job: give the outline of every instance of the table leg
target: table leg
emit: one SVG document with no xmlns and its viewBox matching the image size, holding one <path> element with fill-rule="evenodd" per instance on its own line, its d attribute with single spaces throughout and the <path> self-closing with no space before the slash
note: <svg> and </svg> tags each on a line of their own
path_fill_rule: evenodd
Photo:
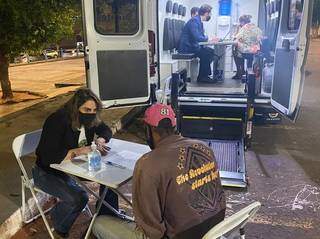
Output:
<svg viewBox="0 0 320 239">
<path fill-rule="evenodd" d="M 104 200 L 105 196 L 101 197 L 96 193 L 89 188 L 81 181 L 77 179 L 78 182 L 87 192 L 92 194 L 98 201 L 101 200 L 103 201 L 101 202 L 113 212 L 118 215 L 120 214 L 118 210 L 114 209 L 111 205 Z M 107 189 L 113 190 L 112 188 L 108 188 L 107 185 L 105 189 L 109 190 Z"/>
<path fill-rule="evenodd" d="M 90 235 L 92 228 L 94 222 L 100 210 L 102 204 L 104 200 L 103 199 L 105 198 L 108 188 L 106 187 L 103 192 L 102 197 L 99 199 L 97 208 L 95 214 L 93 216 L 86 234 L 85 239 L 88 239 Z"/>
<path fill-rule="evenodd" d="M 115 189 L 112 188 L 111 190 L 115 192 L 117 194 L 127 203 L 128 203 L 128 205 L 132 207 L 132 202 L 122 194 L 119 190 Z"/>
<path fill-rule="evenodd" d="M 127 220 L 133 222 L 134 220 L 134 218 L 128 216 L 120 213 L 104 200 L 105 197 L 107 192 L 109 189 L 113 191 L 122 198 L 132 207 L 132 205 L 131 201 L 124 196 L 120 191 L 114 188 L 109 188 L 106 186 L 101 197 L 96 193 L 85 185 L 85 183 L 80 180 L 76 177 L 73 177 L 87 192 L 92 194 L 93 196 L 97 198 L 98 202 L 98 203 L 95 214 L 93 216 L 86 234 L 85 239 L 88 239 L 90 235 L 94 222 L 96 218 L 97 217 L 103 203 L 106 207 L 107 207 L 119 217 L 125 220 Z"/>
</svg>

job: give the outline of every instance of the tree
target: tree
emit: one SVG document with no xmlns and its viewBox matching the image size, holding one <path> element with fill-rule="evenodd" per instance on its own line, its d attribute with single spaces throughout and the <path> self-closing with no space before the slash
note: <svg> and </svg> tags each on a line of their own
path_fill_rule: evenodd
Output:
<svg viewBox="0 0 320 239">
<path fill-rule="evenodd" d="M 79 9 L 79 0 L 0 0 L 0 79 L 3 99 L 9 99 L 13 97 L 11 86 L 9 79 L 8 70 L 10 60 L 19 55 L 23 52 L 26 53 L 33 51 L 39 51 L 49 44 L 57 44 L 61 38 L 72 35 L 74 23 L 81 11 Z"/>
</svg>

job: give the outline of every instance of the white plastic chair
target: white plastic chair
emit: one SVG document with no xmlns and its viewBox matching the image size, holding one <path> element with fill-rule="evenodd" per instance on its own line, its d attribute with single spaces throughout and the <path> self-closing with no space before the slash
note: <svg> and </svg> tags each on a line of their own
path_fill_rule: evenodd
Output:
<svg viewBox="0 0 320 239">
<path fill-rule="evenodd" d="M 22 218 L 24 223 L 29 223 L 41 216 L 49 233 L 51 238 L 54 239 L 53 233 L 45 216 L 45 212 L 46 213 L 51 210 L 51 208 L 47 209 L 48 210 L 43 211 L 36 196 L 36 192 L 45 193 L 35 186 L 33 179 L 29 177 L 24 166 L 22 162 L 21 157 L 28 155 L 35 152 L 37 146 L 40 140 L 42 129 L 40 129 L 35 131 L 18 136 L 14 140 L 12 144 L 12 148 L 19 166 L 21 171 L 22 194 Z M 25 216 L 26 208 L 26 202 L 25 189 L 29 188 L 34 199 L 37 207 L 40 213 L 27 221 Z M 83 209 L 88 213 L 89 217 L 92 217 L 92 213 L 88 205 Z"/>
<path fill-rule="evenodd" d="M 225 219 L 221 222 L 213 227 L 208 233 L 206 233 L 202 239 L 215 239 L 222 238 L 220 239 L 227 238 L 223 236 L 234 231 L 239 228 L 240 234 L 240 238 L 243 239 L 245 238 L 244 229 L 244 227 L 250 218 L 253 218 L 256 213 L 260 208 L 261 207 L 261 203 L 259 202 L 255 202 L 244 208 L 238 212 L 229 217 Z M 226 237 L 229 238 L 231 237 Z"/>
<path fill-rule="evenodd" d="M 43 192 L 39 188 L 35 187 L 33 180 L 29 177 L 23 164 L 21 158 L 25 156 L 35 152 L 37 146 L 40 140 L 42 129 L 35 131 L 18 136 L 14 140 L 12 146 L 13 151 L 20 168 L 22 175 L 21 174 L 22 192 L 22 216 L 24 223 L 28 223 L 39 217 L 41 215 L 49 234 L 52 239 L 54 239 L 54 237 L 47 220 L 45 216 L 45 212 L 49 211 L 51 208 L 45 211 L 42 209 L 36 196 L 36 192 Z M 25 189 L 27 188 L 30 190 L 40 214 L 28 220 L 27 221 L 25 217 L 26 203 Z"/>
</svg>

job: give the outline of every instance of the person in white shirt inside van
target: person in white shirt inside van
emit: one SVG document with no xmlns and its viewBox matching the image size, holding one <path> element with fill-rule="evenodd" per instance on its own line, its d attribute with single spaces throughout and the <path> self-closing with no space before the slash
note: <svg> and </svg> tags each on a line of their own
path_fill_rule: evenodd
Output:
<svg viewBox="0 0 320 239">
<path fill-rule="evenodd" d="M 260 45 L 263 35 L 261 29 L 251 22 L 252 15 L 242 15 L 239 19 L 240 28 L 238 32 L 235 37 L 237 44 L 233 51 L 234 60 L 237 68 L 237 74 L 231 79 L 240 79 L 244 73 L 244 61 L 246 57 L 249 60 L 247 65 L 251 66 L 253 61 L 252 54 L 257 53 L 260 49 Z"/>
</svg>

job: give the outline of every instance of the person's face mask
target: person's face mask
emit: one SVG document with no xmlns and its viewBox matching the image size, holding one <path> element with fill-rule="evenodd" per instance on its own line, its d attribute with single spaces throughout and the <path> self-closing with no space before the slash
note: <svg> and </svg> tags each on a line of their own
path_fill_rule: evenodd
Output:
<svg viewBox="0 0 320 239">
<path fill-rule="evenodd" d="M 146 141 L 149 146 L 151 150 L 155 149 L 154 141 L 152 136 L 151 127 L 148 125 L 146 125 L 145 130 L 146 137 Z"/>
<path fill-rule="evenodd" d="M 85 126 L 86 127 L 90 127 L 92 123 L 95 119 L 96 118 L 96 114 L 92 114 L 84 113 L 79 112 L 79 122 L 80 124 Z"/>
<path fill-rule="evenodd" d="M 206 21 L 210 21 L 211 19 L 211 13 L 206 17 Z"/>
</svg>

